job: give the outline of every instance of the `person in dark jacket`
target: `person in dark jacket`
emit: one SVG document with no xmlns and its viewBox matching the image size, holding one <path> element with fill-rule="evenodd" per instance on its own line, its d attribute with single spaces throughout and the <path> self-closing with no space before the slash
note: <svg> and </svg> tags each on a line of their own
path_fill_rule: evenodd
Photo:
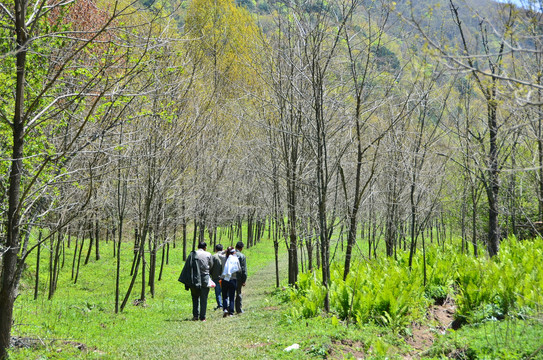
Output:
<svg viewBox="0 0 543 360">
<path fill-rule="evenodd" d="M 215 282 L 216 286 L 215 289 L 215 294 L 217 305 L 216 309 L 222 309 L 222 303 L 220 278 L 225 260 L 225 256 L 223 253 L 222 255 L 223 247 L 220 243 L 215 246 L 215 254 L 213 254 L 213 265 L 210 272 L 211 279 Z"/>
<path fill-rule="evenodd" d="M 198 250 L 192 252 L 187 259 L 184 267 L 180 276 L 179 281 L 185 284 L 185 288 L 189 288 L 191 292 L 193 308 L 193 320 L 197 320 L 206 321 L 207 300 L 209 294 L 210 270 L 212 266 L 212 255 L 206 251 L 207 244 L 201 241 L 198 245 Z"/>
<path fill-rule="evenodd" d="M 196 287 L 201 287 L 201 279 L 199 266 L 197 260 L 197 253 L 193 250 L 189 255 L 186 260 L 178 281 L 184 284 L 187 291 L 193 286 Z"/>
<path fill-rule="evenodd" d="M 235 300 L 235 310 L 238 315 L 244 312 L 242 309 L 242 287 L 245 286 L 247 278 L 247 269 L 246 256 L 242 252 L 244 246 L 243 242 L 239 241 L 236 245 L 236 256 L 238 257 L 240 264 L 240 269 L 237 275 L 237 284 Z"/>
</svg>

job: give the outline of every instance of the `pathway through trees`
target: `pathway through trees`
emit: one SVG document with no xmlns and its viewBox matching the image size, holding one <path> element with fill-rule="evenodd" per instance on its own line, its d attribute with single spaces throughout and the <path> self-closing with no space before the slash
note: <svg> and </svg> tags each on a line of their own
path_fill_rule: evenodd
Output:
<svg viewBox="0 0 543 360">
<path fill-rule="evenodd" d="M 191 321 L 192 317 L 189 304 L 184 304 L 178 308 L 183 309 L 183 313 L 173 314 L 171 319 L 167 320 L 161 330 L 147 342 L 143 344 L 131 344 L 127 341 L 128 352 L 133 354 L 136 346 L 139 357 L 149 359 L 171 359 L 238 358 L 266 358 L 267 346 L 275 349 L 279 346 L 283 347 L 284 338 L 285 334 L 275 330 L 280 315 L 279 308 L 270 305 L 271 297 L 271 292 L 275 283 L 275 266 L 273 261 L 260 269 L 251 273 L 243 292 L 243 305 L 245 313 L 223 319 L 221 310 L 213 310 L 215 306 L 214 292 L 210 292 L 206 322 Z M 280 269 L 286 269 L 286 258 L 281 260 Z M 179 291 L 185 291 L 180 283 Z M 251 266 L 250 258 L 247 265 Z"/>
</svg>

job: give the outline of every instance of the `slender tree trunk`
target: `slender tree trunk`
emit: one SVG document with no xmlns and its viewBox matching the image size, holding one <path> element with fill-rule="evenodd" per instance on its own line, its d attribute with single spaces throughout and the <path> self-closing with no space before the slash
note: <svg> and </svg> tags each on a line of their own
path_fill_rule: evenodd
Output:
<svg viewBox="0 0 543 360">
<path fill-rule="evenodd" d="M 156 262 L 157 254 L 158 232 L 157 234 L 158 228 L 153 235 L 153 243 L 152 248 L 150 252 L 149 269 L 149 285 L 150 289 L 151 297 L 154 298 L 155 288 Z"/>
<path fill-rule="evenodd" d="M 73 256 L 72 265 L 71 280 L 74 280 L 77 255 L 78 251 L 79 239 L 79 233 L 76 237 L 76 243 L 75 243 Z"/>
<path fill-rule="evenodd" d="M 62 263 L 61 267 L 62 269 L 64 268 L 65 260 L 65 241 L 63 240 L 61 244 L 62 248 L 61 250 L 62 256 Z"/>
<path fill-rule="evenodd" d="M 164 267 L 165 261 L 165 260 L 167 257 L 167 253 L 169 253 L 169 243 L 162 246 L 162 251 L 161 264 L 159 274 L 158 281 L 161 281 Z M 168 247 L 168 251 L 166 253 L 166 247 Z"/>
<path fill-rule="evenodd" d="M 95 257 L 96 261 L 100 260 L 99 241 L 100 232 L 99 229 L 99 222 L 97 219 L 95 222 Z"/>
<path fill-rule="evenodd" d="M 146 278 L 146 264 L 145 251 L 141 251 L 140 253 L 142 266 L 141 277 L 142 282 L 141 283 L 141 291 L 140 298 L 139 300 L 143 303 L 145 302 Z M 142 240 L 141 248 L 144 249 L 145 247 L 144 241 Z"/>
<path fill-rule="evenodd" d="M 197 235 L 198 231 L 198 224 L 196 219 L 194 219 L 194 223 L 193 238 L 192 247 L 192 251 L 195 251 L 196 247 Z"/>
<path fill-rule="evenodd" d="M 183 261 L 186 261 L 187 255 L 187 224 L 185 214 L 185 208 L 184 201 L 183 199 L 182 212 L 182 237 L 183 241 L 182 245 L 183 249 Z"/>
<path fill-rule="evenodd" d="M 92 251 L 94 239 L 93 240 L 94 236 L 92 229 L 92 225 L 89 229 L 89 245 L 87 253 L 85 260 L 84 265 L 87 265 L 90 259 L 90 258 Z"/>
<path fill-rule="evenodd" d="M 138 263 L 139 261 L 139 248 L 144 246 L 144 244 L 142 244 L 140 240 L 138 228 L 136 226 L 135 231 L 134 238 L 133 259 L 131 269 L 130 276 L 133 276 L 137 261 Z"/>
<path fill-rule="evenodd" d="M 37 253 L 36 258 L 36 266 L 35 279 L 34 300 L 36 300 L 38 296 L 39 284 L 39 275 L 40 267 L 41 249 L 41 245 L 42 231 L 40 230 L 38 237 Z"/>
<path fill-rule="evenodd" d="M 426 255 L 425 240 L 424 233 L 422 233 L 422 242 L 423 260 L 423 285 L 426 286 L 427 280 L 426 260 Z"/>
<path fill-rule="evenodd" d="M 59 269 L 58 270 L 59 264 L 61 235 L 59 231 L 56 244 L 54 247 L 54 252 L 52 248 L 51 250 L 52 252 L 50 277 L 50 286 L 49 291 L 48 300 L 51 300 L 54 294 L 56 289 Z M 53 242 L 54 244 L 54 239 Z"/>
<path fill-rule="evenodd" d="M 53 293 L 54 275 L 54 269 L 53 262 L 54 264 L 55 243 L 54 236 L 51 236 L 49 252 L 49 276 L 48 274 L 49 280 L 48 295 L 48 299 L 49 301 L 52 297 Z"/>
<path fill-rule="evenodd" d="M 308 271 L 312 271 L 313 269 L 313 251 L 312 238 L 313 236 L 311 226 L 308 226 L 308 236 L 306 241 L 307 253 L 307 267 Z"/>
<path fill-rule="evenodd" d="M 111 239 L 113 243 L 112 249 L 113 251 L 113 258 L 116 258 L 116 228 L 113 228 L 111 232 Z"/>
<path fill-rule="evenodd" d="M 82 253 L 84 245 L 84 236 L 83 234 L 81 241 L 81 245 L 79 249 L 79 253 L 78 258 L 76 270 L 74 281 L 74 284 L 76 284 L 78 279 L 79 272 L 82 255 Z"/>
<path fill-rule="evenodd" d="M 488 117 L 490 137 L 489 162 L 490 162 L 489 173 L 489 183 L 487 187 L 487 193 L 489 204 L 489 218 L 488 241 L 487 249 L 488 253 L 491 257 L 496 256 L 499 250 L 500 233 L 498 217 L 499 215 L 498 201 L 499 191 L 499 179 L 498 156 L 498 151 L 497 136 L 498 132 L 497 119 L 497 105 L 493 102 L 489 102 L 488 109 Z"/>
<path fill-rule="evenodd" d="M 141 257 L 142 259 L 141 253 L 144 252 L 144 246 L 140 246 L 138 252 L 139 256 L 137 256 L 137 260 L 135 266 L 132 276 L 131 283 L 130 281 L 129 287 L 126 293 L 120 308 L 120 312 L 122 312 L 127 303 L 136 280 L 138 273 L 140 262 Z"/>
<path fill-rule="evenodd" d="M 166 248 L 166 265 L 169 265 L 169 261 L 170 249 L 170 244 L 169 242 L 165 244 Z"/>
<path fill-rule="evenodd" d="M 539 176 L 538 183 L 538 188 L 539 192 L 538 197 L 538 205 L 539 215 L 538 220 L 543 223 L 543 105 L 538 105 L 538 126 L 537 130 L 538 158 L 539 169 L 538 172 Z M 538 93 L 539 103 L 542 104 L 543 98 L 543 91 L 539 88 Z M 542 77 L 538 75 L 538 84 L 542 84 Z"/>
<path fill-rule="evenodd" d="M 120 274 L 121 252 L 121 242 L 123 230 L 124 220 L 123 216 L 120 216 L 118 225 L 119 229 L 118 237 L 116 247 L 117 245 L 116 258 L 116 266 L 115 289 L 115 313 L 119 313 L 119 308 L 120 286 Z M 115 242 L 114 245 L 115 248 Z"/>
</svg>

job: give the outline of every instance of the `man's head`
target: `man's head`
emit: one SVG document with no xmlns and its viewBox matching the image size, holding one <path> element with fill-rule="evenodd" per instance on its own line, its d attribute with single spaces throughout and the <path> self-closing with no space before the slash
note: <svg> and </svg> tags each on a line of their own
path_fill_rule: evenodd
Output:
<svg viewBox="0 0 543 360">
<path fill-rule="evenodd" d="M 223 250 L 223 246 L 220 244 L 216 244 L 215 247 L 215 251 L 218 252 L 222 251 Z"/>
<path fill-rule="evenodd" d="M 236 246 L 236 250 L 241 250 L 239 251 L 243 250 L 244 246 L 244 243 L 240 241 L 238 242 L 237 242 Z"/>
<path fill-rule="evenodd" d="M 198 247 L 198 249 L 203 249 L 204 251 L 207 247 L 207 243 L 205 242 L 199 242 Z"/>
</svg>

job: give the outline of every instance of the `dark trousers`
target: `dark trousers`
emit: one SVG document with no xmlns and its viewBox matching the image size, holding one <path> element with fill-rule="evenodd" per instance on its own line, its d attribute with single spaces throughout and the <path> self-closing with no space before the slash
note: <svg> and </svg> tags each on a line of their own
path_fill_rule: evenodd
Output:
<svg viewBox="0 0 543 360">
<path fill-rule="evenodd" d="M 235 298 L 235 310 L 237 313 L 241 313 L 242 311 L 242 287 L 243 287 L 241 282 L 242 281 L 238 282 L 236 289 Z"/>
<path fill-rule="evenodd" d="M 224 311 L 228 311 L 228 313 L 233 314 L 234 312 L 234 301 L 237 284 L 236 278 L 229 281 L 222 279 L 222 293 L 223 307 Z"/>
<path fill-rule="evenodd" d="M 193 309 L 193 318 L 200 318 L 198 319 L 203 320 L 206 318 L 207 302 L 209 291 L 208 287 L 197 288 L 195 287 L 190 287 L 192 299 Z"/>
<path fill-rule="evenodd" d="M 213 279 L 216 285 L 215 290 L 215 296 L 217 304 L 217 307 L 220 308 L 222 307 L 222 291 L 221 287 L 220 280 L 218 277 L 217 279 Z"/>
</svg>

